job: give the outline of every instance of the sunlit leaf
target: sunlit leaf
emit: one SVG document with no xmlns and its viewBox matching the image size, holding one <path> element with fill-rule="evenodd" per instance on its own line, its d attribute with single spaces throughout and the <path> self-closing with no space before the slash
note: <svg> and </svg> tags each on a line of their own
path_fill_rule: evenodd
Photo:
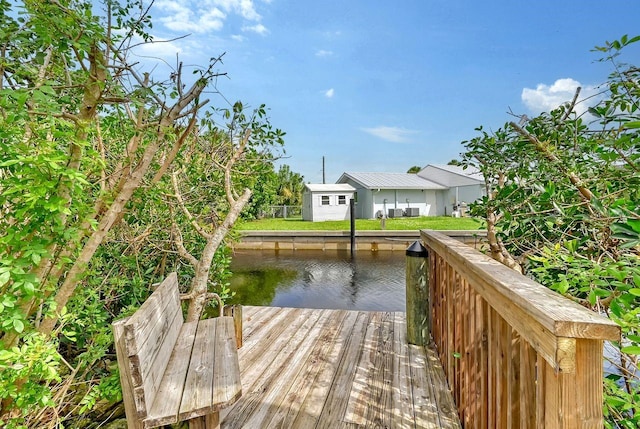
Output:
<svg viewBox="0 0 640 429">
<path fill-rule="evenodd" d="M 624 353 L 633 355 L 637 355 L 640 354 L 640 346 L 627 346 L 621 348 L 621 352 Z"/>
</svg>

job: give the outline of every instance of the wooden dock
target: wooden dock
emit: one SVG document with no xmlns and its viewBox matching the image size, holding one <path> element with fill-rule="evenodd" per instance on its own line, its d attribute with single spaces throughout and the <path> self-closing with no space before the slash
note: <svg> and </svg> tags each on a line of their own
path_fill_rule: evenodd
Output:
<svg viewBox="0 0 640 429">
<path fill-rule="evenodd" d="M 239 351 L 243 396 L 231 407 L 221 411 L 221 425 L 222 429 L 241 428 L 396 428 L 460 428 L 459 418 L 441 366 L 434 350 L 408 345 L 406 341 L 405 313 L 369 312 L 262 307 L 244 307 L 244 345 Z"/>
</svg>

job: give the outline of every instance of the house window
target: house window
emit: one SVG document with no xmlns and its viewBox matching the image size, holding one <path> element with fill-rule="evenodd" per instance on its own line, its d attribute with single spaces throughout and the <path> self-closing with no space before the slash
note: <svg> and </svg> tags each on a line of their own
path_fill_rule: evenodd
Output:
<svg viewBox="0 0 640 429">
<path fill-rule="evenodd" d="M 321 203 L 323 206 L 326 205 L 330 205 L 330 200 L 329 196 L 325 196 L 327 195 L 321 197 Z"/>
<path fill-rule="evenodd" d="M 338 198 L 338 204 L 341 205 L 346 205 L 346 196 L 344 195 L 339 195 Z"/>
</svg>

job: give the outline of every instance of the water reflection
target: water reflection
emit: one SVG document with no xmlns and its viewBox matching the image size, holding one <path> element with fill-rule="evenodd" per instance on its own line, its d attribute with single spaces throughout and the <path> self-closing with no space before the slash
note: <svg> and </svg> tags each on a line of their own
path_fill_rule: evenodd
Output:
<svg viewBox="0 0 640 429">
<path fill-rule="evenodd" d="M 237 251 L 233 258 L 231 268 L 234 274 L 231 280 L 231 289 L 237 293 L 231 302 L 247 305 L 265 305 L 291 307 L 320 308 L 383 311 L 405 311 L 405 265 L 404 252 L 359 252 L 353 260 L 348 252 L 314 251 Z"/>
</svg>

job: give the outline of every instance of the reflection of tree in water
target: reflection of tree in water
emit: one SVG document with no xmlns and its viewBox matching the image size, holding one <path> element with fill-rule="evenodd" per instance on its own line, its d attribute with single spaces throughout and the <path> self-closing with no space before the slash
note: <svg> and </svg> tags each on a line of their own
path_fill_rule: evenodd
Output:
<svg viewBox="0 0 640 429">
<path fill-rule="evenodd" d="M 280 305 L 296 307 L 328 308 L 366 310 L 404 310 L 404 270 L 405 261 L 403 252 L 359 252 L 354 259 L 349 253 L 314 251 L 282 252 L 248 251 L 234 255 L 231 269 L 234 273 L 231 289 L 238 293 L 232 302 L 248 305 Z"/>
<path fill-rule="evenodd" d="M 361 286 L 357 283 L 362 280 L 358 277 L 356 260 L 349 257 L 344 258 L 332 259 L 326 260 L 312 259 L 304 261 L 303 267 L 301 273 L 302 289 L 314 289 L 321 287 L 327 291 L 331 289 L 333 294 L 337 290 L 341 291 L 339 296 L 349 299 L 352 305 L 356 303 L 358 291 Z"/>
<path fill-rule="evenodd" d="M 229 300 L 229 304 L 258 305 L 270 305 L 276 294 L 276 289 L 287 289 L 291 287 L 298 274 L 295 270 L 263 267 L 256 269 L 236 269 L 230 281 L 230 289 L 236 294 Z"/>
<path fill-rule="evenodd" d="M 303 288 L 307 288 L 313 285 L 314 283 L 315 277 L 313 273 L 313 270 L 309 269 L 309 265 L 305 265 L 304 270 L 303 268 L 302 274 Z"/>
</svg>

